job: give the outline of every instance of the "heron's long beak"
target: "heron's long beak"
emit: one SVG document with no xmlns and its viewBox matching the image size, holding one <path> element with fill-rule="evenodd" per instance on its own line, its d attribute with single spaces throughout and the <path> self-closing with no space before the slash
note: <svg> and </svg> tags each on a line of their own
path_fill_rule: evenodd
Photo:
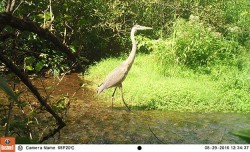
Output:
<svg viewBox="0 0 250 152">
<path fill-rule="evenodd" d="M 142 30 L 151 29 L 153 28 L 151 27 L 142 26 Z"/>
</svg>

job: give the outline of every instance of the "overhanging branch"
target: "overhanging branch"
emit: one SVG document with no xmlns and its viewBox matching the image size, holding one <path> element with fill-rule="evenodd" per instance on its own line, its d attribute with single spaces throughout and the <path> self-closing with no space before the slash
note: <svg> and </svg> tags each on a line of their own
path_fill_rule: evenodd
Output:
<svg viewBox="0 0 250 152">
<path fill-rule="evenodd" d="M 34 22 L 19 18 L 12 15 L 8 13 L 0 13 L 0 27 L 10 26 L 13 28 L 23 31 L 27 31 L 32 32 L 45 39 L 52 42 L 57 48 L 68 56 L 70 60 L 75 61 L 73 62 L 77 61 L 77 59 L 76 55 L 72 53 L 70 49 L 64 44 L 53 34 L 47 29 L 44 29 L 34 23 Z"/>
<path fill-rule="evenodd" d="M 55 129 L 41 140 L 40 142 L 42 142 L 55 134 L 62 128 L 66 125 L 61 118 L 62 117 L 59 117 L 47 103 L 45 99 L 41 96 L 37 89 L 32 84 L 29 80 L 27 76 L 22 73 L 18 68 L 18 67 L 11 62 L 5 57 L 2 55 L 4 54 L 0 54 L 0 61 L 2 61 L 14 74 L 18 76 L 21 80 L 29 89 L 36 97 L 42 106 L 44 106 L 47 111 L 56 119 L 58 126 L 59 127 Z M 1 50 L 0 50 L 1 52 L 3 51 Z"/>
</svg>

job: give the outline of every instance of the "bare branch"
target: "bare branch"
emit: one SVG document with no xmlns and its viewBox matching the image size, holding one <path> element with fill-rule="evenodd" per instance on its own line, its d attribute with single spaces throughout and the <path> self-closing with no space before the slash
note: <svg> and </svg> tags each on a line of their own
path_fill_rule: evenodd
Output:
<svg viewBox="0 0 250 152">
<path fill-rule="evenodd" d="M 15 4 L 15 0 L 12 0 L 11 4 L 10 5 L 10 12 L 13 12 Z"/>
<path fill-rule="evenodd" d="M 10 6 L 11 0 L 8 0 L 6 6 L 5 12 L 10 12 Z"/>
<path fill-rule="evenodd" d="M 14 9 L 15 4 L 15 0 L 9 0 L 7 1 L 6 10 L 4 10 L 8 13 L 12 13 Z"/>
<path fill-rule="evenodd" d="M 15 9 L 15 11 L 14 9 L 12 14 L 16 13 L 15 12 L 20 6 L 23 2 L 22 0 L 17 6 Z"/>
</svg>

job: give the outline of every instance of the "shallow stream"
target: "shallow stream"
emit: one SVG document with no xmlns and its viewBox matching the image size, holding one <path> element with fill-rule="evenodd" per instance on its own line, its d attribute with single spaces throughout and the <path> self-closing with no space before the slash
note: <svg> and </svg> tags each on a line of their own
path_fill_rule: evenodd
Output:
<svg viewBox="0 0 250 152">
<path fill-rule="evenodd" d="M 218 144 L 247 143 L 239 137 L 231 134 L 232 131 L 244 129 L 250 129 L 250 114 L 228 113 L 194 113 L 167 111 L 159 111 L 155 110 L 145 111 L 132 110 L 131 112 L 126 112 L 126 107 L 121 104 L 115 106 L 113 110 L 111 108 L 111 101 L 99 102 L 94 90 L 85 89 L 76 93 L 77 100 L 72 104 L 66 119 L 67 126 L 63 128 L 60 135 L 60 140 L 56 137 L 47 141 L 49 143 L 91 143 L 106 144 L 110 143 L 125 144 L 141 143 L 148 144 L 154 143 L 161 144 L 159 143 L 174 144 Z M 71 81 L 75 81 L 77 75 L 67 75 L 64 81 L 68 83 L 63 83 L 61 89 L 74 90 L 75 82 L 69 82 Z M 122 102 L 117 99 L 117 102 Z M 65 90 L 60 91 L 65 92 Z"/>
</svg>

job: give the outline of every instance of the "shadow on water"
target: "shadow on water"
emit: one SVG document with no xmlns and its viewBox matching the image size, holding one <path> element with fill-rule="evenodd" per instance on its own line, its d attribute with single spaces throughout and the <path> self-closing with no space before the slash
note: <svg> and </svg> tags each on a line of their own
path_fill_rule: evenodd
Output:
<svg viewBox="0 0 250 152">
<path fill-rule="evenodd" d="M 118 107 L 116 106 L 112 111 L 111 106 L 111 101 L 100 102 L 96 96 L 96 91 L 86 88 L 76 94 L 77 100 L 72 103 L 66 121 L 67 126 L 62 129 L 60 135 L 60 140 L 56 137 L 45 142 L 46 143 L 72 143 L 76 144 L 80 143 L 117 144 L 131 144 L 135 143 L 146 144 L 160 143 L 173 144 L 217 144 L 246 143 L 246 141 L 230 133 L 235 130 L 245 129 L 250 128 L 250 114 L 226 113 L 195 113 L 151 110 L 148 111 L 144 110 L 132 110 L 131 112 L 127 112 L 125 106 Z M 73 83 L 79 83 L 79 79 L 76 74 L 72 75 L 66 76 L 67 83 L 62 83 L 61 88 L 57 90 L 65 93 L 66 89 L 71 92 L 75 89 Z"/>
</svg>

